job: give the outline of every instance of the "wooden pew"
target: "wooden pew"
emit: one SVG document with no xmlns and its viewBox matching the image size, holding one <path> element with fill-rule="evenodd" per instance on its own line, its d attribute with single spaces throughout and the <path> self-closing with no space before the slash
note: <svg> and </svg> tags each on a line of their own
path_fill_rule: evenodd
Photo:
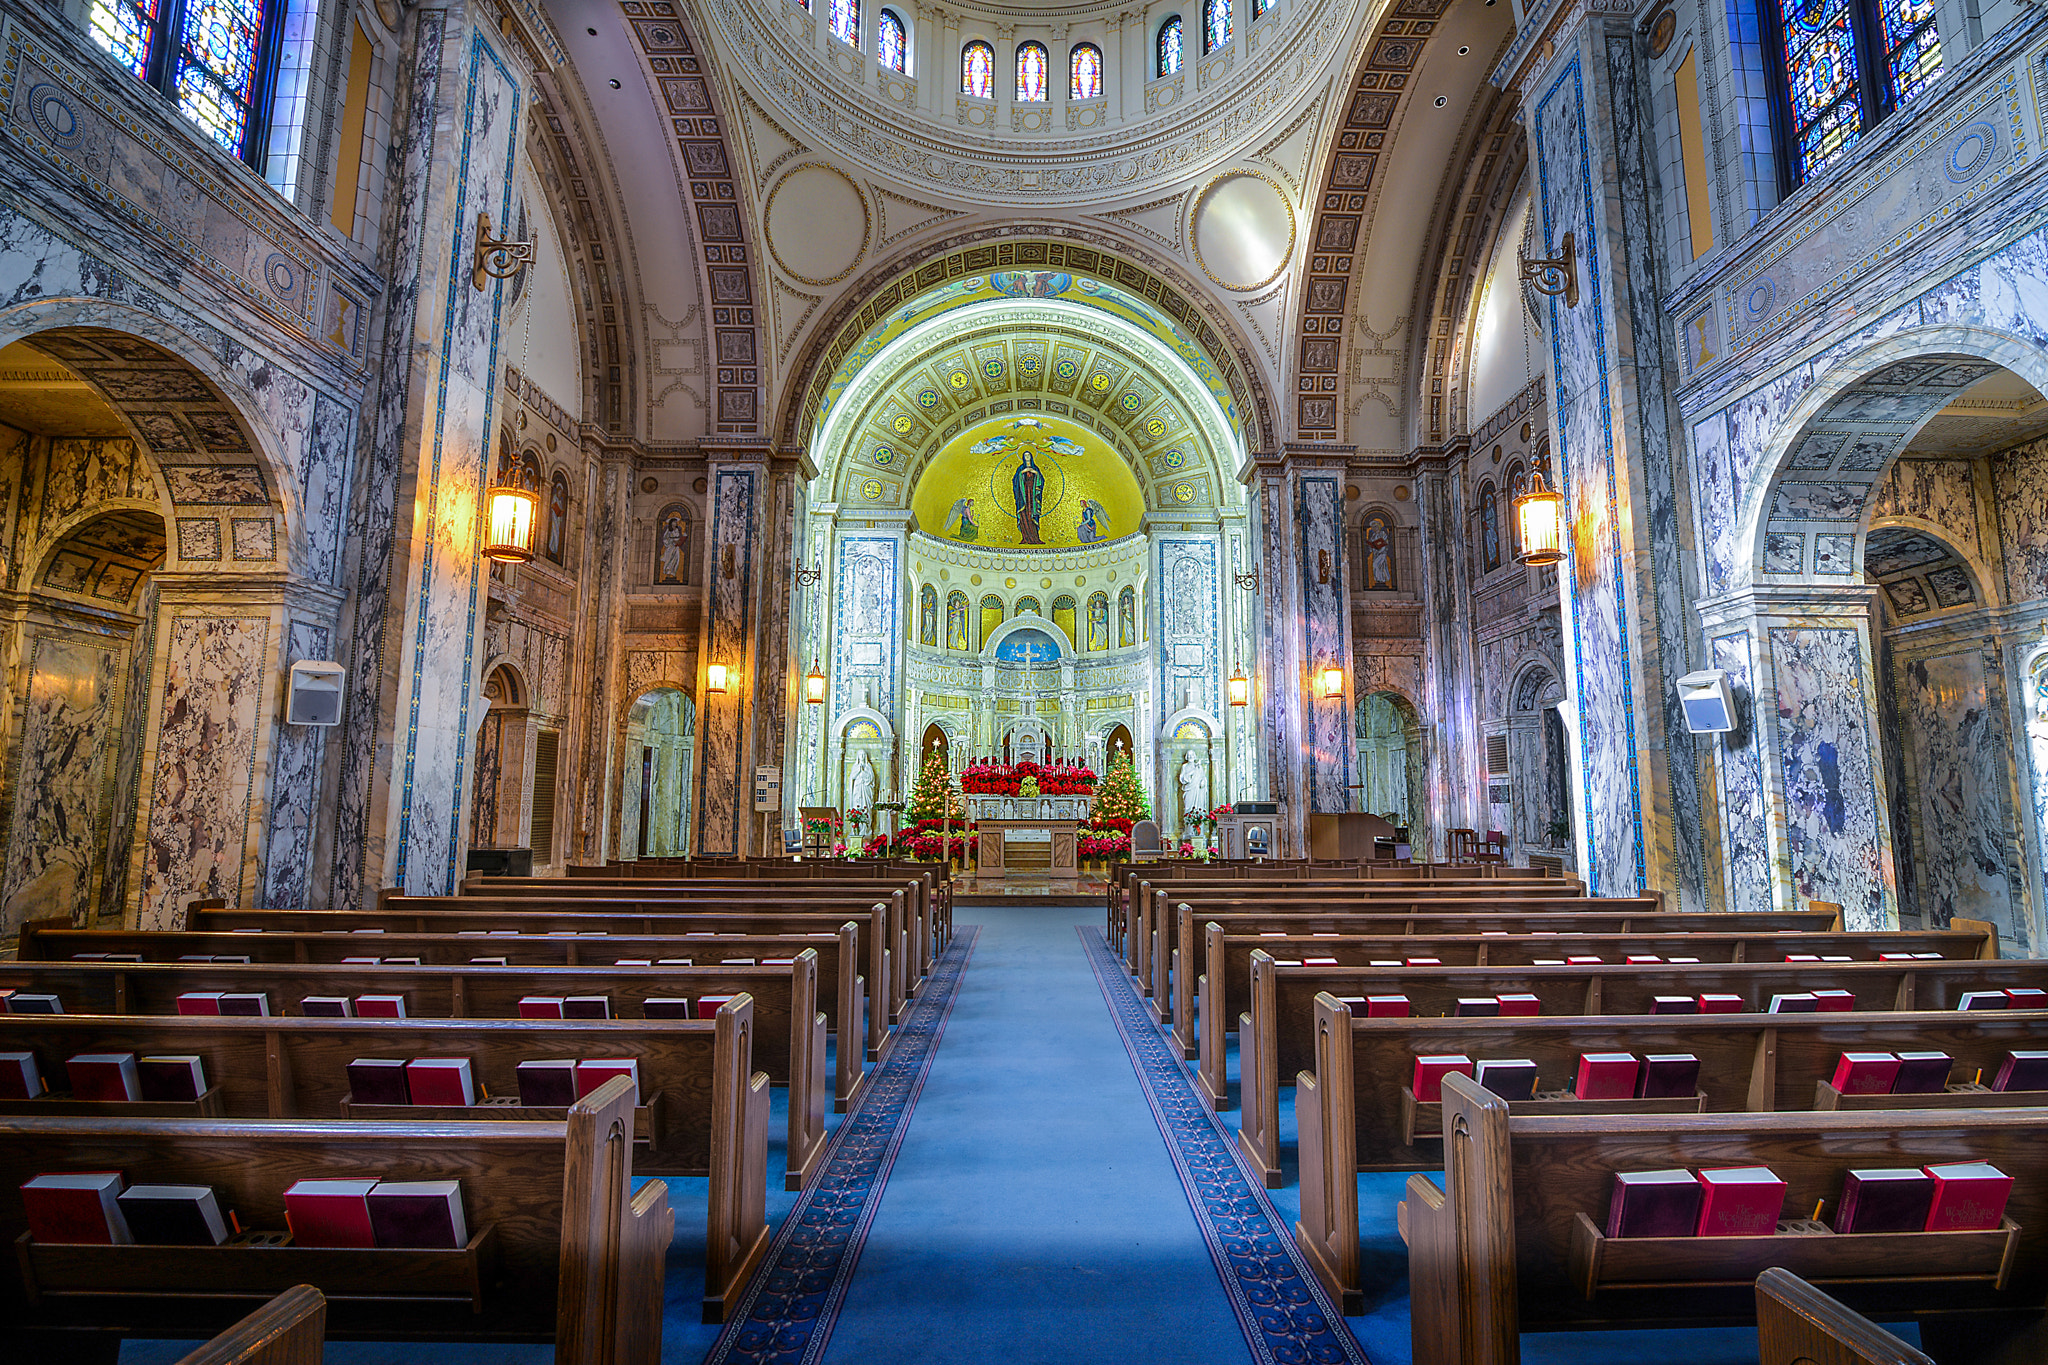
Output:
<svg viewBox="0 0 2048 1365">
<path fill-rule="evenodd" d="M 1756 1317 L 1752 1280 L 1770 1265 L 1789 1269 L 1856 1306 L 1919 1319 L 1926 1349 L 1937 1358 L 2007 1365 L 2039 1360 L 2043 1295 L 2048 1289 L 2048 1108 L 1817 1114 L 1719 1114 L 1699 1116 L 1511 1117 L 1507 1104 L 1460 1076 L 1445 1081 L 1444 1136 L 1448 1157 L 1442 1188 L 1426 1175 L 1410 1176 L 1398 1223 L 1409 1247 L 1414 1358 L 1498 1365 L 1517 1359 L 1520 1331 L 1750 1322 Z M 1766 1165 L 1787 1182 L 1786 1219 L 1774 1237 L 1609 1239 L 1601 1235 L 1615 1171 Z M 2004 1227 L 1998 1231 L 1837 1235 L 1801 1218 L 1805 1210 L 1839 1199 L 1844 1173 L 1856 1167 L 1909 1167 L 1955 1161 L 1987 1161 L 2015 1178 Z M 1345 1248 L 1320 1248 L 1319 1265 Z"/>
<path fill-rule="evenodd" d="M 213 1339 L 180 1359 L 177 1365 L 322 1365 L 327 1302 L 316 1288 L 302 1283 L 283 1292 Z"/>
<path fill-rule="evenodd" d="M 1933 1359 L 1782 1267 L 1770 1267 L 1758 1276 L 1755 1287 L 1759 1343 L 1759 1365 L 1935 1365 Z"/>
<path fill-rule="evenodd" d="M 291 1123 L 74 1118 L 0 1118 L 0 1231 L 15 1236 L 22 1272 L 0 1283 L 0 1329 L 25 1359 L 112 1360 L 120 1338 L 204 1335 L 231 1323 L 249 1303 L 297 1283 L 313 1284 L 327 1299 L 329 1336 L 372 1340 L 553 1341 L 561 1365 L 650 1365 L 659 1358 L 665 1257 L 675 1224 L 663 1181 L 632 1189 L 631 1094 L 623 1077 L 590 1094 L 558 1122 L 458 1123 L 307 1121 Z M 256 1236 L 218 1248 L 38 1245 L 26 1233 L 19 1186 L 40 1172 L 120 1169 L 130 1183 L 206 1183 Z M 305 1176 L 461 1180 L 472 1239 L 464 1251 L 330 1250 L 281 1245 L 284 1189 Z M 721 1316 L 766 1247 L 767 1226 L 747 1227 L 744 1210 L 727 1210 L 730 1225 L 710 1249 L 706 1316 Z"/>
<path fill-rule="evenodd" d="M 1858 1010 L 1953 1011 L 1961 994 L 1972 989 L 2048 988 L 2048 962 L 2028 960 L 1847 963 L 1758 963 L 1642 966 L 1370 968 L 1280 967 L 1261 949 L 1252 956 L 1252 1009 L 1239 1019 L 1240 1150 L 1276 1185 L 1281 1171 L 1278 1130 L 1279 1088 L 1315 1062 L 1316 997 L 1324 991 L 1337 998 L 1386 993 L 1407 994 L 1416 1015 L 1426 1018 L 1453 1014 L 1457 999 L 1523 991 L 1539 995 L 1544 1016 L 1650 1016 L 1655 995 L 1737 994 L 1760 1012 L 1775 994 L 1839 988 L 1855 993 Z M 1206 1053 L 1199 1082 L 1204 1090 L 1224 1084 L 1220 1051 L 1212 1070 Z"/>
<path fill-rule="evenodd" d="M 177 997 L 194 991 L 267 992 L 274 1017 L 298 1018 L 306 996 L 403 995 L 410 1021 L 425 1019 L 515 1020 L 523 996 L 608 995 L 617 1019 L 644 1018 L 642 1003 L 650 997 L 745 993 L 753 1002 L 752 1065 L 788 1090 L 787 1181 L 797 1189 L 818 1169 L 825 1147 L 825 1015 L 817 1009 L 817 950 L 808 947 L 788 966 L 653 968 L 323 966 L 288 964 L 0 963 L 0 987 L 57 994 L 68 1015 L 178 1016 Z M 856 1081 L 862 1074 L 856 1045 L 841 1049 L 840 1072 L 851 1058 Z"/>
</svg>

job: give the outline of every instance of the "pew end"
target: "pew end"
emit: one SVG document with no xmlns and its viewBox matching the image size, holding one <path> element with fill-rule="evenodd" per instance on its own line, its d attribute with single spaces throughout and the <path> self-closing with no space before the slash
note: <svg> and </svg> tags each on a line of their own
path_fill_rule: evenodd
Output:
<svg viewBox="0 0 2048 1365">
<path fill-rule="evenodd" d="M 1933 1359 L 1785 1269 L 1772 1266 L 1758 1275 L 1755 1291 L 1761 1365 L 1934 1365 Z"/>
<path fill-rule="evenodd" d="M 1316 996 L 1316 1070 L 1298 1072 L 1296 1090 L 1301 1217 L 1294 1228 L 1297 1246 L 1309 1257 L 1317 1275 L 1347 1316 L 1363 1312 L 1357 1198 L 1357 1167 L 1350 1058 L 1351 1013 L 1347 1005 L 1325 992 Z"/>
<path fill-rule="evenodd" d="M 213 1339 L 180 1359 L 177 1365 L 322 1365 L 327 1299 L 312 1285 L 301 1284 L 286 1290 Z"/>
<path fill-rule="evenodd" d="M 718 1059 L 714 1076 L 710 1192 L 705 1293 L 702 1306 L 703 1323 L 724 1323 L 766 1252 L 771 1234 L 765 1218 L 766 1176 L 766 1138 L 769 1107 L 769 1082 L 766 1073 L 751 1071 L 753 1002 L 744 992 L 719 1008 L 716 1018 Z"/>
<path fill-rule="evenodd" d="M 1983 934 L 1986 942 L 1979 954 L 1980 960 L 1997 960 L 2000 955 L 1997 926 L 1989 921 L 1962 917 L 1953 917 L 1949 926 L 1953 930 Z"/>
</svg>

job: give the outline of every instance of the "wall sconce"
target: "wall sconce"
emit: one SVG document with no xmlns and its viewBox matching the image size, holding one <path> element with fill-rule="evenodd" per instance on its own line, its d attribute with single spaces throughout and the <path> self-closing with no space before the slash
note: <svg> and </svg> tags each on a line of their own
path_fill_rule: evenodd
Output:
<svg viewBox="0 0 2048 1365">
<path fill-rule="evenodd" d="M 1550 258 L 1520 258 L 1520 279 L 1532 284 L 1538 292 L 1551 297 L 1563 296 L 1567 308 L 1575 308 L 1578 300 L 1575 241 L 1572 232 L 1568 231 L 1560 239 L 1558 256 Z"/>
<path fill-rule="evenodd" d="M 1250 684 L 1240 665 L 1233 673 L 1227 683 L 1228 704 L 1233 707 L 1246 707 L 1249 701 Z"/>
<path fill-rule="evenodd" d="M 805 693 L 805 701 L 809 704 L 823 704 L 826 692 L 826 678 L 814 658 L 813 667 L 804 679 Z"/>
<path fill-rule="evenodd" d="M 1546 486 L 1540 464 L 1535 470 L 1528 491 L 1514 499 L 1514 512 L 1519 527 L 1521 548 L 1516 557 L 1521 563 L 1532 566 L 1554 565 L 1563 558 L 1562 533 L 1562 495 Z"/>
<path fill-rule="evenodd" d="M 794 564 L 794 580 L 797 587 L 802 588 L 815 585 L 822 579 L 822 566 L 805 567 L 800 560 Z"/>
<path fill-rule="evenodd" d="M 1320 674 L 1320 682 L 1321 694 L 1324 699 L 1341 699 L 1344 694 L 1345 675 L 1342 667 L 1333 663 L 1324 667 Z"/>
<path fill-rule="evenodd" d="M 524 563 L 534 558 L 534 542 L 540 501 L 534 492 L 515 485 L 501 485 L 490 488 L 486 494 L 486 533 L 483 553 L 491 560 L 507 563 Z"/>
<path fill-rule="evenodd" d="M 531 242 L 516 242 L 491 236 L 492 223 L 488 212 L 480 212 L 477 218 L 472 277 L 473 287 L 480 291 L 485 290 L 487 279 L 507 279 L 521 268 L 535 263 L 535 245 Z"/>
<path fill-rule="evenodd" d="M 707 666 L 707 679 L 706 688 L 708 694 L 723 694 L 727 691 L 728 673 L 727 665 L 720 663 L 712 663 Z"/>
<path fill-rule="evenodd" d="M 1257 592 L 1260 585 L 1260 578 L 1256 568 L 1234 575 L 1234 581 L 1237 587 L 1243 590 L 1251 592 Z"/>
</svg>

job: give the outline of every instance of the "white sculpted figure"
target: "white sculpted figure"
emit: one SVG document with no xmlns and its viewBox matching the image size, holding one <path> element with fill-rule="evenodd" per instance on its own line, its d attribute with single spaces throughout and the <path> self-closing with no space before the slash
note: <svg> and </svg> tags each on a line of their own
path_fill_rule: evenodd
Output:
<svg viewBox="0 0 2048 1365">
<path fill-rule="evenodd" d="M 1207 813 L 1208 776 L 1206 767 L 1195 750 L 1191 749 L 1186 752 L 1178 777 L 1181 799 L 1181 814 L 1184 827 L 1189 816 Z"/>
<path fill-rule="evenodd" d="M 856 760 L 848 780 L 848 809 L 867 811 L 872 807 L 876 783 L 876 773 L 865 752 L 856 754 Z"/>
</svg>

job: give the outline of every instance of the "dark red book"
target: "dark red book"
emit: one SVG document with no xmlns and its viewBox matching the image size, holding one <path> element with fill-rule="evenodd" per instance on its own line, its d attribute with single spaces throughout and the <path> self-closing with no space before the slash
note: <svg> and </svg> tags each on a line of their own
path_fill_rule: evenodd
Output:
<svg viewBox="0 0 2048 1365">
<path fill-rule="evenodd" d="M 1841 1053 L 1830 1083 L 1835 1090 L 1845 1095 L 1891 1094 L 1900 1068 L 1899 1057 L 1889 1052 L 1846 1051 Z"/>
<path fill-rule="evenodd" d="M 180 994 L 176 999 L 177 1013 L 182 1016 L 217 1016 L 221 1014 L 222 992 L 189 992 Z"/>
<path fill-rule="evenodd" d="M 1697 1231 L 1698 1236 L 1766 1236 L 1774 1232 L 1781 1212 L 1787 1184 L 1765 1166 L 1702 1170 L 1697 1174 L 1703 1192 Z"/>
<path fill-rule="evenodd" d="M 347 997 L 314 997 L 304 997 L 301 1002 L 301 1014 L 306 1017 L 354 1017 L 353 1002 Z"/>
<path fill-rule="evenodd" d="M 1596 955 L 1567 955 L 1566 960 L 1567 965 L 1597 965 L 1602 963 L 1603 959 Z"/>
<path fill-rule="evenodd" d="M 643 1000 L 643 1015 L 649 1019 L 689 1019 L 695 1017 L 691 1002 L 685 997 L 660 998 L 652 997 Z"/>
<path fill-rule="evenodd" d="M 1605 1234 L 1609 1237 L 1678 1237 L 1695 1235 L 1703 1189 L 1691 1171 L 1681 1169 L 1640 1172 L 1616 1172 Z"/>
<path fill-rule="evenodd" d="M 1689 1098 L 1697 1095 L 1700 1063 L 1694 1054 L 1645 1054 L 1635 1092 L 1638 1098 Z"/>
<path fill-rule="evenodd" d="M 597 1089 L 614 1076 L 627 1076 L 634 1084 L 634 1104 L 639 1103 L 639 1078 L 636 1060 L 628 1058 L 613 1059 L 590 1059 L 577 1061 L 575 1070 L 576 1096 L 579 1100 Z"/>
<path fill-rule="evenodd" d="M 219 1013 L 224 1016 L 241 1017 L 268 1017 L 270 1013 L 267 993 L 222 993 L 219 998 Z"/>
<path fill-rule="evenodd" d="M 357 1018 L 407 1018 L 404 995 L 361 995 L 354 1000 Z"/>
<path fill-rule="evenodd" d="M 284 1191 L 287 1224 L 297 1245 L 311 1247 L 371 1248 L 377 1245 L 368 1207 L 368 1196 L 378 1182 L 373 1179 L 302 1179 Z"/>
<path fill-rule="evenodd" d="M 1455 1012 L 1456 1017 L 1496 1017 L 1502 1012 L 1498 1000 L 1492 997 L 1459 998 Z"/>
<path fill-rule="evenodd" d="M 2017 1050 L 2008 1052 L 1997 1074 L 1992 1088 L 1996 1091 L 2037 1091 L 2048 1090 L 2048 1051 L 2036 1050 Z"/>
<path fill-rule="evenodd" d="M 566 1107 L 573 1104 L 578 1097 L 576 1076 L 577 1064 L 573 1059 L 538 1059 L 519 1063 L 516 1072 L 520 1103 L 527 1106 L 542 1107 Z"/>
<path fill-rule="evenodd" d="M 228 1230 L 212 1187 L 198 1185 L 132 1185 L 116 1197 L 136 1243 L 144 1245 L 175 1246 L 216 1246 L 227 1240 Z"/>
<path fill-rule="evenodd" d="M 1510 993 L 1497 996 L 1500 1017 L 1538 1017 L 1541 1012 L 1541 1000 L 1537 995 L 1530 993 Z"/>
<path fill-rule="evenodd" d="M 1746 1003 L 1740 995 L 1721 993 L 1702 993 L 1698 998 L 1701 1014 L 1742 1013 L 1746 1011 Z"/>
<path fill-rule="evenodd" d="M 406 1066 L 406 1076 L 412 1104 L 423 1105 L 469 1106 L 476 1104 L 477 1094 L 471 1058 L 425 1058 L 411 1060 Z"/>
<path fill-rule="evenodd" d="M 1847 1174 L 1832 1228 L 1838 1233 L 1918 1232 L 1925 1228 L 1935 1189 L 1935 1180 L 1920 1169 L 1853 1169 Z"/>
<path fill-rule="evenodd" d="M 369 1214 L 379 1248 L 460 1249 L 468 1243 L 459 1179 L 442 1181 L 378 1182 L 368 1196 Z"/>
<path fill-rule="evenodd" d="M 202 1059 L 195 1055 L 142 1056 L 137 1063 L 141 1099 L 153 1101 L 196 1101 L 207 1089 Z"/>
<path fill-rule="evenodd" d="M 563 1001 L 563 1018 L 568 1019 L 583 1019 L 608 1020 L 612 1017 L 609 997 L 603 995 L 567 996 Z"/>
<path fill-rule="evenodd" d="M 1507 1100 L 1525 1100 L 1533 1097 L 1538 1079 L 1538 1069 L 1535 1061 L 1524 1059 L 1498 1060 L 1482 1060 L 1475 1064 L 1473 1078 L 1476 1084 Z"/>
<path fill-rule="evenodd" d="M 1644 965 L 1660 963 L 1663 958 L 1654 954 L 1629 954 L 1625 956 L 1625 965 Z"/>
<path fill-rule="evenodd" d="M 1839 989 L 1820 989 L 1810 992 L 1815 1001 L 1817 1012 L 1849 1012 L 1855 1009 L 1855 998 L 1852 992 Z"/>
<path fill-rule="evenodd" d="M 2003 992 L 2007 998 L 2007 1008 L 2017 1010 L 2023 1009 L 2030 1010 L 2048 1009 L 2048 989 L 2023 988 L 2008 988 Z"/>
<path fill-rule="evenodd" d="M 564 1018 L 564 1000 L 560 997 L 529 996 L 521 998 L 518 1003 L 519 1017 L 529 1019 L 551 1019 L 558 1020 Z"/>
<path fill-rule="evenodd" d="M 1446 1075 L 1455 1073 L 1470 1076 L 1474 1073 L 1471 1058 L 1458 1054 L 1417 1055 L 1411 1087 L 1416 1099 L 1421 1102 L 1437 1102 L 1441 1100 L 1442 1079 Z"/>
<path fill-rule="evenodd" d="M 1608 1099 L 1631 1098 L 1635 1095 L 1639 1066 L 1638 1059 L 1631 1053 L 1593 1053 L 1580 1055 L 1573 1091 L 1581 1099 Z"/>
<path fill-rule="evenodd" d="M 1660 995 L 1653 997 L 1653 1014 L 1695 1014 L 1701 1012 L 1699 1003 L 1694 997 L 1681 995 L 1673 996 Z"/>
<path fill-rule="evenodd" d="M 1438 966 L 1442 964 L 1440 959 L 1433 957 L 1408 957 L 1405 964 L 1411 967 L 1420 966 Z"/>
<path fill-rule="evenodd" d="M 703 1019 L 715 1019 L 719 1008 L 737 997 L 732 994 L 709 994 L 698 997 L 698 1018 Z"/>
<path fill-rule="evenodd" d="M 1925 1231 L 1992 1230 L 2000 1227 L 2013 1179 L 1987 1163 L 1949 1163 L 1922 1168 L 1936 1182 Z"/>
<path fill-rule="evenodd" d="M 117 1199 L 124 1182 L 119 1172 L 42 1173 L 20 1187 L 29 1232 L 35 1241 L 56 1244 L 129 1245 L 133 1240 Z"/>
<path fill-rule="evenodd" d="M 1899 1071 L 1893 1082 L 1892 1093 L 1899 1094 L 1941 1093 L 1947 1087 L 1954 1063 L 1950 1055 L 1941 1051 L 1902 1051 L 1897 1053 L 1900 1063 Z"/>
<path fill-rule="evenodd" d="M 1371 1018 L 1394 1017 L 1409 1017 L 1411 1013 L 1410 1002 L 1404 994 L 1366 996 L 1364 1017 Z"/>
<path fill-rule="evenodd" d="M 141 1098 L 136 1053 L 112 1053 L 78 1054 L 66 1060 L 66 1074 L 74 1099 L 96 1101 L 135 1101 Z"/>
<path fill-rule="evenodd" d="M 351 1089 L 350 1098 L 353 1103 L 371 1105 L 400 1105 L 412 1103 L 407 1078 L 407 1062 L 399 1059 L 371 1059 L 359 1058 L 350 1062 L 347 1069 Z"/>
<path fill-rule="evenodd" d="M 0 1099 L 22 1100 L 40 1098 L 46 1087 L 40 1072 L 37 1055 L 32 1051 L 0 1052 Z"/>
</svg>

